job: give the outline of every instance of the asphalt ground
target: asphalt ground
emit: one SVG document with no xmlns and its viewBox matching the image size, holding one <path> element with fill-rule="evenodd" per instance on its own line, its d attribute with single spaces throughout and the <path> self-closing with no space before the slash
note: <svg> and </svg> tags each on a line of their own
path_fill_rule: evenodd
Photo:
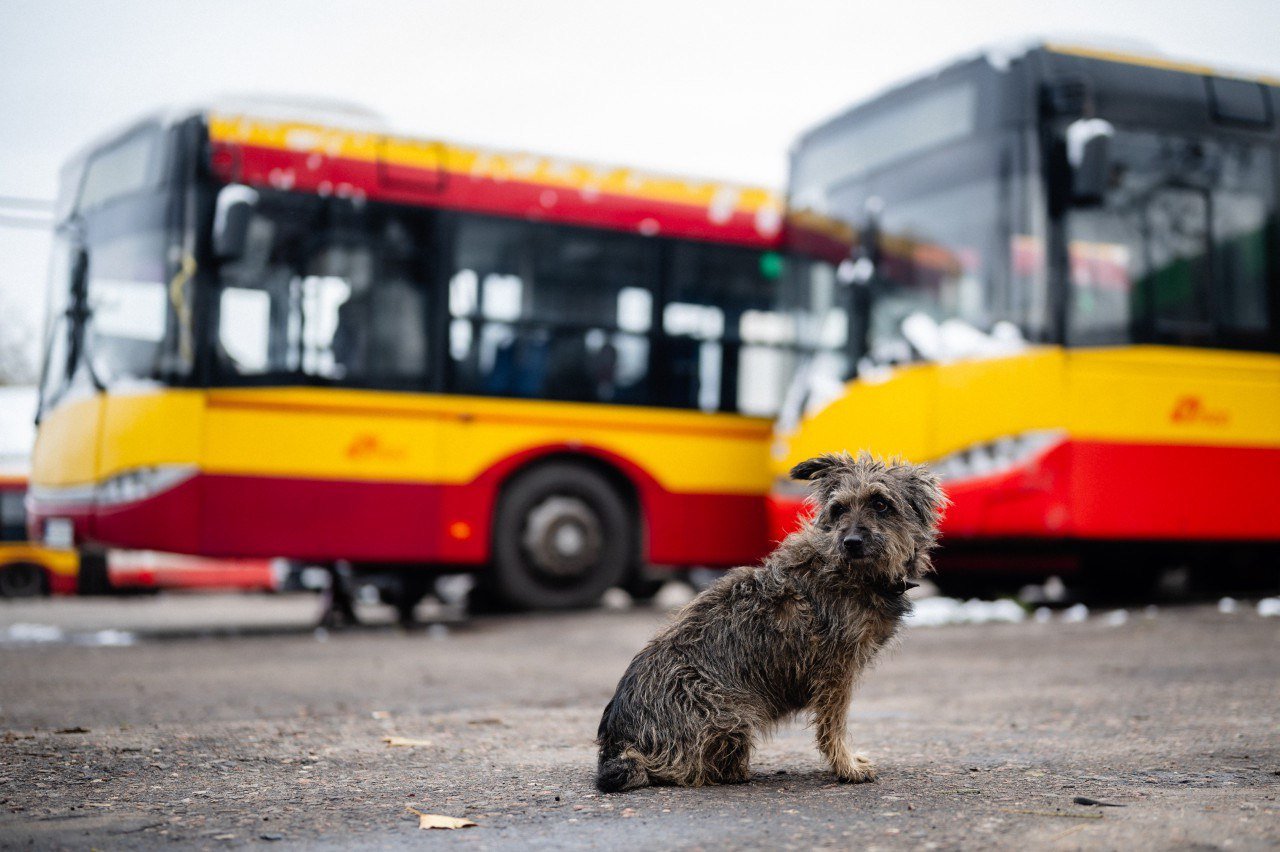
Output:
<svg viewBox="0 0 1280 852">
<path fill-rule="evenodd" d="M 856 746 L 877 761 L 881 777 L 873 784 L 839 785 L 821 764 L 803 719 L 784 727 L 756 752 L 750 784 L 699 789 L 660 788 L 602 797 L 592 788 L 595 723 L 623 668 L 669 613 L 660 608 L 466 619 L 448 609 L 431 614 L 437 623 L 411 633 L 383 624 L 333 635 L 312 630 L 316 600 L 302 596 L 165 596 L 135 599 L 0 603 L 0 848 L 383 848 L 459 846 L 470 849 L 545 848 L 1001 848 L 1268 849 L 1280 846 L 1280 618 L 1263 618 L 1246 602 L 1228 614 L 1203 605 L 1040 622 L 914 627 L 867 677 L 855 698 L 849 727 Z M 473 820 L 475 828 L 423 831 L 410 809 Z M 1121 806 L 1076 805 L 1077 796 Z"/>
</svg>

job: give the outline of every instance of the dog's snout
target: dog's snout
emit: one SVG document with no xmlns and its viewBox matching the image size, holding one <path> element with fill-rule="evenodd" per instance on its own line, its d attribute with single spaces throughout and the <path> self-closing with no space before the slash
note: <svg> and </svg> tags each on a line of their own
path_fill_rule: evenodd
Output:
<svg viewBox="0 0 1280 852">
<path fill-rule="evenodd" d="M 842 545 L 846 553 L 852 556 L 861 556 L 864 550 L 864 544 L 863 537 L 856 532 L 847 534 L 842 540 Z"/>
</svg>

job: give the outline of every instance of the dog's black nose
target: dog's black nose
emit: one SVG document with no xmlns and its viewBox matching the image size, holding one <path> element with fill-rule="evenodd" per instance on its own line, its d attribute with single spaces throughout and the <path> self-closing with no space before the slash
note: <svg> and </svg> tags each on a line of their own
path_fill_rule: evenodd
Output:
<svg viewBox="0 0 1280 852">
<path fill-rule="evenodd" d="M 863 537 L 855 533 L 845 536 L 841 542 L 846 553 L 851 556 L 861 556 L 864 549 Z"/>
</svg>

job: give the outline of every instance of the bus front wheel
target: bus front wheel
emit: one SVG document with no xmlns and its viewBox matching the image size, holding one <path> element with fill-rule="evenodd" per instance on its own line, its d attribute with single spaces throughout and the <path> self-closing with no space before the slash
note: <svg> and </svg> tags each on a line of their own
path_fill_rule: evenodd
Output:
<svg viewBox="0 0 1280 852">
<path fill-rule="evenodd" d="M 494 532 L 494 561 L 488 583 L 495 596 L 508 606 L 523 610 L 579 608 L 597 603 L 607 589 L 618 584 L 629 574 L 636 550 L 630 514 L 623 499 L 604 477 L 586 466 L 565 462 L 552 462 L 536 468 L 518 477 L 505 489 L 499 503 Z"/>
</svg>

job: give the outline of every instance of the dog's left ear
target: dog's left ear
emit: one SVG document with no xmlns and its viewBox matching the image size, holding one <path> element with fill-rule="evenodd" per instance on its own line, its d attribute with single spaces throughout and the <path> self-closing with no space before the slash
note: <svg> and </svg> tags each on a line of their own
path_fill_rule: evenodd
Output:
<svg viewBox="0 0 1280 852">
<path fill-rule="evenodd" d="M 897 468 L 898 474 L 903 480 L 905 500 L 923 524 L 932 527 L 937 524 L 943 511 L 950 502 L 942 488 L 939 477 L 923 465 L 903 464 Z"/>
<path fill-rule="evenodd" d="M 839 454 L 828 453 L 800 462 L 792 468 L 789 475 L 792 479 L 811 481 L 823 477 L 845 461 Z"/>
</svg>

